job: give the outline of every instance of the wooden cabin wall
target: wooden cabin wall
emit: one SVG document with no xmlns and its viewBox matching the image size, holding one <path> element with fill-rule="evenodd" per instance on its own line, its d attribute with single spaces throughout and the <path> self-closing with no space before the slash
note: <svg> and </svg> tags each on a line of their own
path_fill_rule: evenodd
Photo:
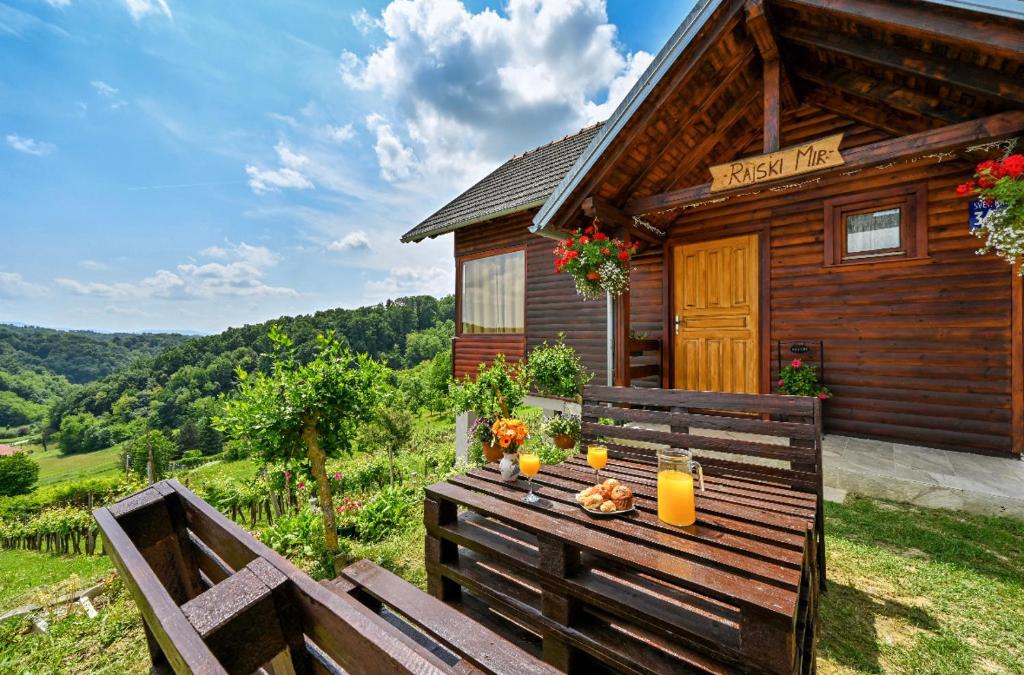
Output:
<svg viewBox="0 0 1024 675">
<path fill-rule="evenodd" d="M 567 343 L 578 352 L 587 368 L 595 374 L 595 381 L 603 382 L 606 375 L 606 308 L 604 302 L 586 302 L 577 294 L 571 277 L 566 274 L 556 275 L 553 266 L 555 241 L 529 233 L 528 229 L 537 210 L 533 209 L 485 223 L 468 226 L 455 232 L 455 255 L 457 260 L 463 256 L 525 245 L 527 251 L 526 270 L 527 279 L 525 336 L 456 336 L 453 352 L 455 377 L 477 372 L 479 363 L 491 361 L 498 353 L 504 353 L 509 360 L 522 359 L 529 350 L 547 340 L 555 341 L 561 331 L 565 333 Z M 456 302 L 461 304 L 461 288 L 456 288 Z"/>
<path fill-rule="evenodd" d="M 851 176 L 832 175 L 815 186 L 787 193 L 772 193 L 748 202 L 733 202 L 687 211 L 670 230 L 667 247 L 685 240 L 717 238 L 755 231 L 768 234 L 770 249 L 770 276 L 767 290 L 770 319 L 769 354 L 772 384 L 777 380 L 775 345 L 778 340 L 824 340 L 825 383 L 835 395 L 825 406 L 826 431 L 845 435 L 881 438 L 904 443 L 996 454 L 1010 453 L 1011 405 L 1011 273 L 1005 262 L 993 256 L 977 256 L 979 240 L 969 233 L 967 201 L 954 195 L 955 186 L 971 174 L 972 166 L 962 160 L 867 171 Z M 921 181 L 928 186 L 928 260 L 924 264 L 894 261 L 841 269 L 824 267 L 824 199 Z M 634 321 L 654 315 L 650 305 L 658 293 L 644 291 L 643 312 L 633 310 Z"/>
</svg>

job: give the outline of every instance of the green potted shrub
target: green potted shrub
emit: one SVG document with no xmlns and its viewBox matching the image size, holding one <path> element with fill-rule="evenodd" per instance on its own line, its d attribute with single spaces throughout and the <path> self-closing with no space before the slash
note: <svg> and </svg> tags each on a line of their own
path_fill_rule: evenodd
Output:
<svg viewBox="0 0 1024 675">
<path fill-rule="evenodd" d="M 831 397 L 831 392 L 819 382 L 816 367 L 803 363 L 801 359 L 795 359 L 782 368 L 778 382 L 780 393 L 799 396 L 812 396 L 825 400 Z"/>
<path fill-rule="evenodd" d="M 550 437 L 557 448 L 565 450 L 573 448 L 578 442 L 581 435 L 581 421 L 579 417 L 572 415 L 560 415 L 551 418 L 544 423 L 544 432 Z"/>
<path fill-rule="evenodd" d="M 584 386 L 592 379 L 593 374 L 587 371 L 575 350 L 564 343 L 565 333 L 560 333 L 556 342 L 550 345 L 547 341 L 531 350 L 527 358 L 530 381 L 539 395 L 579 400 Z"/>
<path fill-rule="evenodd" d="M 530 375 L 523 363 L 508 363 L 503 354 L 499 354 L 490 365 L 481 364 L 475 379 L 468 375 L 456 383 L 451 392 L 451 402 L 454 413 L 473 412 L 480 418 L 472 430 L 473 437 L 481 443 L 485 458 L 491 462 L 501 461 L 502 450 L 493 437 L 491 427 L 498 419 L 511 417 L 511 413 L 522 404 L 529 387 Z"/>
</svg>

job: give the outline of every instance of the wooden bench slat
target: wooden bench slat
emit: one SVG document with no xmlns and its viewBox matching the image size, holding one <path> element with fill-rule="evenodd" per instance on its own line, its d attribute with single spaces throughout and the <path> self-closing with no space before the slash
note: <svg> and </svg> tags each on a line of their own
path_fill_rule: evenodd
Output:
<svg viewBox="0 0 1024 675">
<path fill-rule="evenodd" d="M 617 407 L 596 405 L 585 401 L 581 410 L 583 418 L 594 421 L 601 418 L 630 422 L 645 422 L 669 424 L 674 427 L 693 427 L 712 430 L 733 431 L 771 436 L 806 439 L 812 440 L 816 437 L 813 425 L 808 423 L 790 422 L 705 414 Z"/>
<path fill-rule="evenodd" d="M 451 650 L 488 672 L 511 675 L 524 674 L 555 674 L 557 670 L 525 653 L 488 629 L 474 623 L 440 601 L 426 594 L 392 573 L 368 561 L 360 561 L 343 570 L 342 575 L 377 599 L 396 610 L 414 624 Z"/>
<path fill-rule="evenodd" d="M 540 533 L 557 539 L 577 549 L 647 570 L 652 574 L 723 600 L 758 609 L 767 613 L 791 617 L 795 608 L 796 593 L 754 581 L 667 553 L 656 553 L 640 547 L 623 547 L 619 539 L 525 506 L 503 502 L 497 498 L 448 483 L 439 483 L 427 488 L 428 497 L 437 500 L 449 500 L 481 513 L 515 525 L 534 534 Z"/>
<path fill-rule="evenodd" d="M 685 390 L 623 387 L 611 387 L 599 385 L 587 385 L 584 389 L 583 397 L 586 402 L 597 401 L 604 402 L 706 410 L 737 411 L 748 413 L 788 415 L 810 417 L 815 416 L 815 406 L 820 405 L 817 399 L 797 396 L 707 392 Z"/>
<path fill-rule="evenodd" d="M 597 440 L 601 438 L 618 439 L 621 446 L 621 440 L 628 440 L 667 445 L 673 448 L 694 448 L 719 451 L 724 453 L 748 455 L 789 461 L 814 460 L 815 450 L 793 446 L 776 445 L 716 437 L 639 428 L 619 426 L 611 426 L 583 421 L 581 427 L 585 438 Z M 655 454 L 658 449 L 637 447 L 634 452 Z"/>
</svg>

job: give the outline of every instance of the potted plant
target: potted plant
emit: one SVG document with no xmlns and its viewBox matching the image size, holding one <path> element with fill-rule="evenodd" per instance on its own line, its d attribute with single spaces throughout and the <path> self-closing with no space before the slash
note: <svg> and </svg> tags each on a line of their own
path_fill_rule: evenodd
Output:
<svg viewBox="0 0 1024 675">
<path fill-rule="evenodd" d="M 529 352 L 527 362 L 530 379 L 536 391 L 543 396 L 564 398 L 579 401 L 583 388 L 592 378 L 593 374 L 586 369 L 576 351 L 564 342 L 565 334 L 560 332 L 557 342 L 550 344 L 546 341 Z"/>
<path fill-rule="evenodd" d="M 598 299 L 606 293 L 617 297 L 629 288 L 629 262 L 638 249 L 635 243 L 627 244 L 618 238 L 613 239 L 598 229 L 598 222 L 595 218 L 593 224 L 582 230 L 578 229 L 568 238 L 559 242 L 554 251 L 556 273 L 568 272 L 573 278 L 578 292 L 587 299 Z"/>
<path fill-rule="evenodd" d="M 581 421 L 579 417 L 572 415 L 559 415 L 548 419 L 544 426 L 544 430 L 547 435 L 551 437 L 556 447 L 565 450 L 573 448 L 577 443 L 581 434 Z"/>
<path fill-rule="evenodd" d="M 831 397 L 831 392 L 819 382 L 816 367 L 804 363 L 801 359 L 793 359 L 790 363 L 782 368 L 778 382 L 780 393 L 799 396 L 815 396 L 820 399 L 825 400 Z"/>
<path fill-rule="evenodd" d="M 492 434 L 500 447 L 503 454 L 499 467 L 502 478 L 507 481 L 513 481 L 518 476 L 519 470 L 517 455 L 518 450 L 524 443 L 528 435 L 528 427 L 522 420 L 511 418 L 499 418 L 491 427 Z"/>
<path fill-rule="evenodd" d="M 500 446 L 494 436 L 492 431 L 493 421 L 487 418 L 479 417 L 474 423 L 470 430 L 470 432 L 474 439 L 480 442 L 484 457 L 489 462 L 497 462 L 501 460 L 503 452 Z"/>
<path fill-rule="evenodd" d="M 1007 260 L 1011 265 L 1024 258 L 1024 154 L 1014 154 L 999 160 L 987 160 L 977 165 L 974 179 L 958 186 L 957 193 L 962 196 L 973 196 L 979 199 L 986 208 L 979 216 L 974 234 L 986 241 L 978 253 L 982 254 L 994 251 L 999 256 Z M 1024 276 L 1024 265 L 1020 272 Z"/>
</svg>

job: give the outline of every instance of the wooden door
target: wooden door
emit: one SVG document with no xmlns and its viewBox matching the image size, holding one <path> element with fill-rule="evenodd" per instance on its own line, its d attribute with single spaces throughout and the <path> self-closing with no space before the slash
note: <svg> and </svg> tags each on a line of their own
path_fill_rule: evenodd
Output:
<svg viewBox="0 0 1024 675">
<path fill-rule="evenodd" d="M 673 249 L 674 363 L 673 387 L 683 389 L 709 391 L 759 393 L 759 271 L 758 234 L 753 234 L 678 246 Z"/>
</svg>

